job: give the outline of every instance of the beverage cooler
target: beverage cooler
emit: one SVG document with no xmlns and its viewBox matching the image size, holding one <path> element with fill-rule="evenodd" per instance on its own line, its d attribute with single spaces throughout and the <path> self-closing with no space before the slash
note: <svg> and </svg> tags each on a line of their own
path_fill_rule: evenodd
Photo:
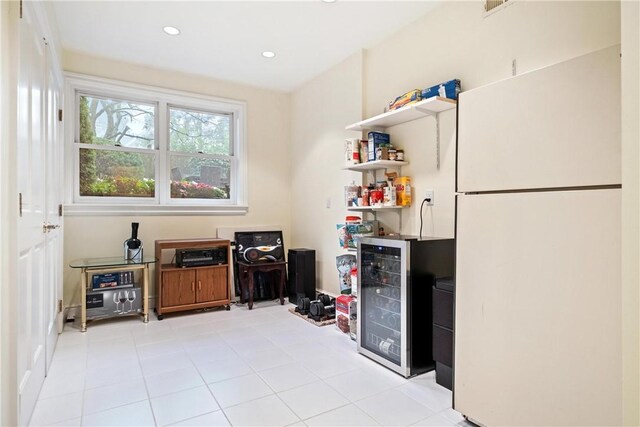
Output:
<svg viewBox="0 0 640 427">
<path fill-rule="evenodd" d="M 453 239 L 428 237 L 419 239 L 411 236 L 390 236 L 386 237 L 364 237 L 358 247 L 358 308 L 358 352 L 406 377 L 413 376 L 434 369 L 432 345 L 432 287 L 437 278 L 452 277 L 454 273 L 455 244 Z"/>
</svg>

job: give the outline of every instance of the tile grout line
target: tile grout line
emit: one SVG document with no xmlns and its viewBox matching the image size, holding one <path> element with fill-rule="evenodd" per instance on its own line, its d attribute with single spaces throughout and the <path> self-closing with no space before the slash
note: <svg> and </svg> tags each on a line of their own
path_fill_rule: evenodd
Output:
<svg viewBox="0 0 640 427">
<path fill-rule="evenodd" d="M 249 367 L 250 373 L 244 374 L 221 380 L 208 383 L 204 380 L 203 374 L 194 361 L 193 357 L 186 348 L 188 348 L 184 341 L 180 341 L 180 349 L 186 353 L 188 359 L 198 374 L 200 379 L 207 388 L 226 420 L 231 424 L 225 410 L 234 407 L 270 396 L 270 394 L 229 406 L 226 408 L 222 408 L 219 403 L 212 390 L 209 386 L 220 382 L 227 381 L 250 375 L 255 375 L 271 391 L 271 395 L 274 394 L 291 413 L 295 414 L 300 421 L 304 423 L 304 421 L 345 407 L 352 404 L 361 411 L 375 421 L 379 422 L 376 418 L 371 415 L 358 406 L 357 402 L 367 399 L 387 391 L 398 389 L 407 383 L 401 383 L 379 391 L 369 396 L 364 397 L 354 401 L 345 396 L 338 390 L 332 387 L 327 381 L 343 374 L 339 373 L 323 378 L 305 368 L 302 364 L 305 361 L 291 354 L 287 349 L 293 348 L 294 344 L 299 346 L 309 342 L 309 340 L 298 343 L 287 343 L 277 342 L 271 337 L 275 337 L 268 328 L 259 327 L 262 321 L 273 322 L 279 324 L 273 326 L 280 328 L 282 321 L 287 319 L 274 309 L 264 313 L 266 317 L 264 319 L 260 318 L 256 315 L 256 319 L 247 319 L 250 323 L 241 325 L 223 331 L 227 337 L 226 339 L 217 333 L 215 333 L 227 347 L 231 350 L 231 354 L 235 354 L 244 364 Z M 229 339 L 234 336 L 235 330 L 243 330 L 255 334 L 273 346 L 274 349 L 285 354 L 289 357 L 293 358 L 293 361 L 314 376 L 313 382 L 320 381 L 328 387 L 335 391 L 340 395 L 346 398 L 347 403 L 319 413 L 304 419 L 297 415 L 282 398 L 281 394 L 300 387 L 304 387 L 306 385 L 301 385 L 276 392 L 272 386 L 262 377 L 261 372 L 280 368 L 284 365 L 279 365 L 262 369 L 258 369 L 247 362 L 246 356 L 243 358 L 235 347 L 239 347 L 239 344 L 231 345 Z M 158 344 L 154 341 L 138 345 L 138 341 L 134 337 L 135 352 L 137 359 L 138 365 L 141 369 L 145 390 L 154 421 L 157 424 L 151 403 L 151 398 L 146 377 L 142 368 L 143 359 L 141 357 L 140 346 Z M 440 415 L 452 422 L 454 421 L 443 414 L 441 414 L 450 408 L 445 408 L 435 412 L 432 408 L 413 397 L 398 390 L 406 397 L 433 412 L 431 416 Z M 83 383 L 84 387 L 82 391 L 81 420 L 85 417 L 84 404 L 87 382 L 86 372 Z M 314 335 L 310 329 L 301 330 L 293 329 L 303 335 Z M 333 339 L 330 346 L 334 350 L 345 350 L 340 346 L 334 345 Z M 165 396 L 169 394 L 190 390 L 197 387 L 191 387 L 186 389 L 161 395 L 156 397 Z M 365 367 L 358 365 L 358 367 L 347 372 L 353 372 L 361 370 Z M 201 416 L 206 414 L 203 414 L 181 420 L 183 421 Z M 332 337 L 330 333 L 325 334 L 323 330 L 322 336 Z M 179 333 L 170 326 L 169 329 L 176 334 Z M 194 336 L 201 336 L 209 335 L 207 333 L 202 333 Z M 128 328 L 129 332 L 133 335 L 132 328 Z M 205 413 L 207 414 L 217 412 L 217 410 Z M 184 327 L 188 325 L 181 324 L 180 327 Z M 138 402 L 131 402 L 121 406 Z M 89 348 L 90 343 L 86 344 Z"/>
<path fill-rule="evenodd" d="M 148 385 L 147 380 L 144 374 L 144 370 L 142 364 L 142 359 L 140 358 L 140 354 L 138 349 L 138 345 L 135 338 L 132 332 L 132 336 L 134 340 L 134 345 L 139 367 L 140 367 L 143 382 L 145 387 L 145 391 L 147 395 L 147 400 L 148 404 L 151 414 L 154 425 L 158 427 L 158 422 L 156 418 L 155 412 L 154 412 Z"/>
</svg>

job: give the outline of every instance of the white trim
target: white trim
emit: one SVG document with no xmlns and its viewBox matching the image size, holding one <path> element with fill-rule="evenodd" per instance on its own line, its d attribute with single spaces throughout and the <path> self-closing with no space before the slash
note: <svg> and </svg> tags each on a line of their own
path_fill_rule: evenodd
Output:
<svg viewBox="0 0 640 427">
<path fill-rule="evenodd" d="M 162 215 L 241 215 L 247 213 L 248 189 L 246 122 L 246 102 L 202 95 L 170 89 L 119 81 L 73 73 L 65 73 L 65 95 L 66 110 L 74 113 L 66 115 L 67 123 L 65 127 L 65 161 L 74 167 L 66 168 L 65 181 L 65 215 L 125 215 L 129 214 Z M 79 196 L 77 151 L 80 144 L 76 143 L 78 104 L 76 97 L 77 92 L 116 97 L 154 104 L 157 108 L 155 116 L 156 126 L 156 174 L 156 197 L 153 205 L 149 204 L 150 200 L 119 198 L 91 198 Z M 161 183 L 168 182 L 170 153 L 167 146 L 168 131 L 163 124 L 162 118 L 167 119 L 169 105 L 176 105 L 186 108 L 229 114 L 233 117 L 231 129 L 233 137 L 233 156 L 228 156 L 231 162 L 230 197 L 224 200 L 215 199 L 209 200 L 200 199 L 176 200 L 170 198 L 169 188 L 164 189 Z"/>
<path fill-rule="evenodd" d="M 63 207 L 64 216 L 106 216 L 139 215 L 188 215 L 192 216 L 201 215 L 245 215 L 248 211 L 248 206 L 228 205 L 227 206 L 221 205 L 216 206 L 188 205 L 183 206 L 177 205 L 119 204 L 104 205 L 102 204 L 70 204 Z"/>
<path fill-rule="evenodd" d="M 0 76 L 0 150 L 0 346 L 1 350 L 0 355 L 0 425 L 18 425 L 17 346 L 18 325 L 15 320 L 18 303 L 16 290 L 18 257 L 17 240 L 17 161 L 16 126 L 17 80 L 19 41 L 20 32 L 17 2 L 0 2 Z"/>
</svg>

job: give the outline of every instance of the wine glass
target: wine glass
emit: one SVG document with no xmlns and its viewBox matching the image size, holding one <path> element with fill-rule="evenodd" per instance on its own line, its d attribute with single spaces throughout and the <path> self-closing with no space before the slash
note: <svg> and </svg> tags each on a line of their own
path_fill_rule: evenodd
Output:
<svg viewBox="0 0 640 427">
<path fill-rule="evenodd" d="M 119 308 L 119 301 L 118 292 L 113 292 L 113 302 L 116 303 L 116 309 L 114 312 L 114 313 L 118 313 L 120 311 Z"/>
<path fill-rule="evenodd" d="M 119 298 L 119 302 L 122 303 L 122 314 L 126 313 L 125 312 L 124 308 L 124 304 L 128 299 L 128 292 L 126 291 L 120 291 L 118 294 Z"/>
<path fill-rule="evenodd" d="M 130 311 L 134 310 L 133 309 L 132 307 L 133 303 L 136 299 L 136 294 L 135 290 L 131 290 L 128 294 L 127 298 L 130 303 Z"/>
</svg>

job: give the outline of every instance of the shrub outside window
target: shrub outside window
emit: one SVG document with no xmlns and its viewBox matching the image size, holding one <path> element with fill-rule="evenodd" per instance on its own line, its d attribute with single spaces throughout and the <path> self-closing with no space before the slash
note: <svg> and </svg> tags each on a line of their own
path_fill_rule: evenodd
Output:
<svg viewBox="0 0 640 427">
<path fill-rule="evenodd" d="M 245 107 L 243 102 L 222 100 L 179 92 L 76 75 L 69 75 L 67 87 L 67 107 L 69 111 L 69 97 L 73 100 L 71 111 L 75 111 L 72 126 L 67 132 L 70 150 L 67 157 L 74 165 L 66 180 L 73 187 L 65 210 L 78 213 L 109 212 L 124 213 L 131 211 L 185 213 L 246 213 L 246 176 L 243 139 Z"/>
</svg>

